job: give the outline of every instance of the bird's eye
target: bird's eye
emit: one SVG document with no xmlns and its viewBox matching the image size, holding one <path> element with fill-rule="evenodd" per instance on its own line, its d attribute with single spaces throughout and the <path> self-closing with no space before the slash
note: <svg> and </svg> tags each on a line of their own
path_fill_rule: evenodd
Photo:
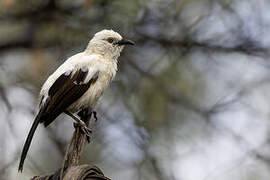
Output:
<svg viewBox="0 0 270 180">
<path fill-rule="evenodd" d="M 110 43 L 113 43 L 114 41 L 114 39 L 113 38 L 109 38 L 106 40 Z"/>
</svg>

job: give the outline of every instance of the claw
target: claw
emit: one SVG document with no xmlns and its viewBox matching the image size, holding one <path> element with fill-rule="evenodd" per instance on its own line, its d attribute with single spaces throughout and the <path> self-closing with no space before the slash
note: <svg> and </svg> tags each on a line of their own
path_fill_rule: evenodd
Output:
<svg viewBox="0 0 270 180">
<path fill-rule="evenodd" d="M 87 125 L 83 122 L 82 121 L 78 122 L 74 122 L 74 127 L 77 128 L 75 127 L 80 127 L 81 130 L 86 136 L 88 143 L 90 143 L 90 139 L 92 132 L 92 130 L 86 126 Z"/>
<path fill-rule="evenodd" d="M 86 124 L 85 126 L 81 126 L 81 129 L 84 133 L 86 135 L 86 139 L 88 143 L 90 143 L 90 139 L 92 132 L 92 130 L 90 128 L 86 127 Z"/>
<path fill-rule="evenodd" d="M 81 127 L 80 125 L 81 129 L 85 134 L 90 135 L 92 133 L 91 128 L 90 130 L 87 126 L 86 128 L 86 125 L 81 125 Z"/>
<path fill-rule="evenodd" d="M 95 121 L 96 123 L 98 119 L 97 116 L 97 112 L 96 111 L 92 111 Z"/>
<path fill-rule="evenodd" d="M 80 127 L 81 130 L 86 136 L 87 141 L 90 142 L 90 137 L 92 133 L 92 130 L 89 128 L 87 126 L 84 121 L 83 121 L 79 118 L 75 116 L 75 115 L 68 111 L 65 111 L 65 113 L 73 118 L 76 122 L 74 122 L 74 127 L 77 128 L 75 127 Z"/>
<path fill-rule="evenodd" d="M 88 136 L 86 136 L 86 139 L 89 144 L 90 142 L 90 137 Z"/>
<path fill-rule="evenodd" d="M 91 138 L 90 134 L 85 133 L 87 142 L 90 143 L 90 138 Z"/>
</svg>

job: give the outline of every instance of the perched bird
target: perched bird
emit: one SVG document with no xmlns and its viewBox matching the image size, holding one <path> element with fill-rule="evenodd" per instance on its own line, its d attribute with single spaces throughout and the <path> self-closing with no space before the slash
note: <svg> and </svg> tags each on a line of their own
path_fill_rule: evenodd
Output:
<svg viewBox="0 0 270 180">
<path fill-rule="evenodd" d="M 130 40 L 123 39 L 120 34 L 111 30 L 103 30 L 95 34 L 84 51 L 69 58 L 52 74 L 51 74 L 42 87 L 40 94 L 40 102 L 38 114 L 36 116 L 25 142 L 22 152 L 18 171 L 22 171 L 24 162 L 35 131 L 39 123 L 43 123 L 46 127 L 50 124 L 63 112 L 72 117 L 81 127 L 88 136 L 90 131 L 83 121 L 77 116 L 74 114 L 80 112 L 92 112 L 93 108 L 105 89 L 115 76 L 117 69 L 117 62 L 124 45 L 134 45 L 134 43 Z"/>
</svg>

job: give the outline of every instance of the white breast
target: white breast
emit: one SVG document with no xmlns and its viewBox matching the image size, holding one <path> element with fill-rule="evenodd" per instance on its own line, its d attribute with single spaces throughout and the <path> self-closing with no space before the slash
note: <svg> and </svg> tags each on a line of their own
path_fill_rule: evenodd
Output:
<svg viewBox="0 0 270 180">
<path fill-rule="evenodd" d="M 90 108 L 88 109 L 94 108 L 100 97 L 108 86 L 115 76 L 117 70 L 117 66 L 116 62 L 109 61 L 104 59 L 103 60 L 101 56 L 97 58 L 93 59 L 92 58 L 91 63 L 83 64 L 87 66 L 88 66 L 89 72 L 87 78 L 86 76 L 86 81 L 89 81 L 92 77 L 94 73 L 98 71 L 99 72 L 97 81 L 93 84 L 90 87 L 84 94 L 84 95 L 72 104 L 68 109 L 69 110 L 73 112 L 75 112 L 83 108 Z"/>
</svg>

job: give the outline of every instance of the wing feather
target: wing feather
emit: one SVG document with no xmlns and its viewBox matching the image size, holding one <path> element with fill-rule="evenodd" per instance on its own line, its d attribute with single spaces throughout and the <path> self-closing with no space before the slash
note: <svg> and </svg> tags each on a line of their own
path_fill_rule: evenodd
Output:
<svg viewBox="0 0 270 180">
<path fill-rule="evenodd" d="M 84 82 L 85 79 L 88 73 L 88 70 L 82 68 L 73 73 L 65 73 L 60 76 L 55 82 L 49 90 L 49 101 L 46 105 L 45 109 L 41 117 L 41 123 L 44 123 L 45 127 L 47 126 L 73 103 L 83 95 L 95 81 L 97 77 L 95 74 L 88 82 Z"/>
</svg>

